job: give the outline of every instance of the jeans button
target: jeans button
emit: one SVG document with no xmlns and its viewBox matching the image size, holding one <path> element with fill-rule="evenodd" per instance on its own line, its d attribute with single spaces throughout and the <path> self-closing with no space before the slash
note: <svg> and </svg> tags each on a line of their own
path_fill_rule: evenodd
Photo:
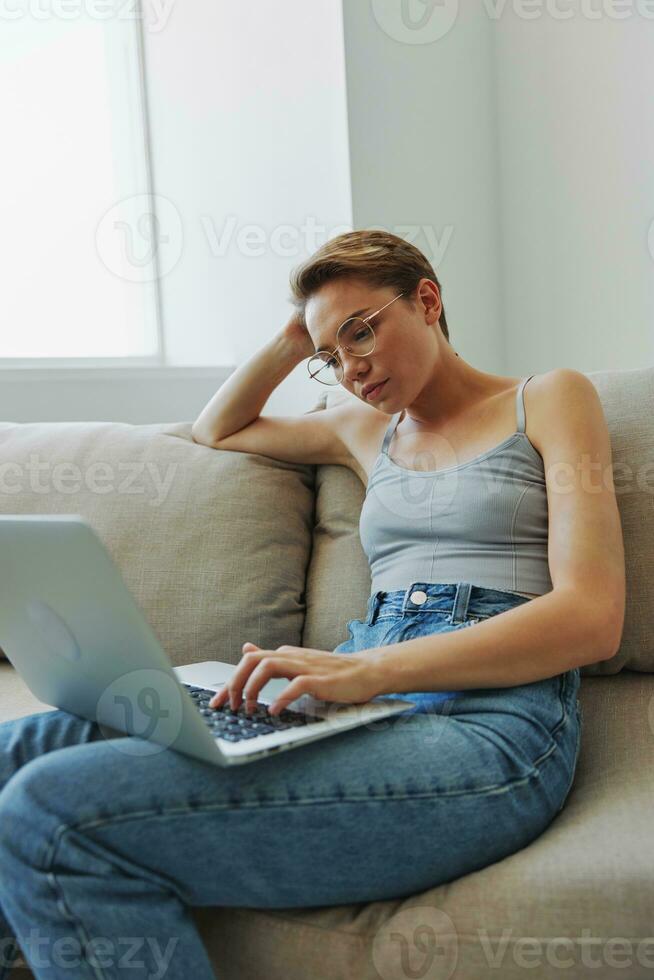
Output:
<svg viewBox="0 0 654 980">
<path fill-rule="evenodd" d="M 418 605 L 422 605 L 427 600 L 427 596 L 425 592 L 420 590 L 417 590 L 412 593 L 410 597 L 411 601 Z"/>
</svg>

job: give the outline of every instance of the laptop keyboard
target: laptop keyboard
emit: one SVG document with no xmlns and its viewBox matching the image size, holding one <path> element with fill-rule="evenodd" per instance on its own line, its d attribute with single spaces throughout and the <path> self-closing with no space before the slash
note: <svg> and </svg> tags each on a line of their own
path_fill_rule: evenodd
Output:
<svg viewBox="0 0 654 980">
<path fill-rule="evenodd" d="M 275 715 L 269 714 L 267 705 L 258 701 L 254 710 L 246 714 L 244 702 L 237 710 L 232 710 L 229 705 L 215 709 L 209 708 L 209 701 L 215 695 L 216 691 L 182 683 L 184 687 L 195 702 L 198 709 L 213 736 L 231 742 L 235 742 L 254 738 L 260 735 L 267 734 L 325 720 L 326 719 L 286 709 Z"/>
</svg>

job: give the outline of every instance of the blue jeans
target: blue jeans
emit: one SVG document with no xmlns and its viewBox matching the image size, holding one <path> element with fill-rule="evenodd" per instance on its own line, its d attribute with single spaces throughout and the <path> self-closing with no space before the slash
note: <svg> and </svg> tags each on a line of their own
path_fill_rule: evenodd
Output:
<svg viewBox="0 0 654 980">
<path fill-rule="evenodd" d="M 4 976 L 15 936 L 38 980 L 117 977 L 210 980 L 214 974 L 189 908 L 197 906 L 308 907 L 409 897 L 489 865 L 525 847 L 545 830 L 561 809 L 572 785 L 580 744 L 579 668 L 551 678 L 515 687 L 397 695 L 419 700 L 419 708 L 245 766 L 218 768 L 163 748 L 153 753 L 138 752 L 140 739 L 104 737 L 97 725 L 57 709 L 0 725 L 0 936 Z M 529 600 L 519 595 L 471 586 L 414 583 L 405 591 L 372 594 L 365 619 L 349 621 L 350 638 L 334 651 L 346 653 L 416 637 L 462 629 Z M 420 606 L 410 598 L 419 589 L 428 597 Z"/>
</svg>

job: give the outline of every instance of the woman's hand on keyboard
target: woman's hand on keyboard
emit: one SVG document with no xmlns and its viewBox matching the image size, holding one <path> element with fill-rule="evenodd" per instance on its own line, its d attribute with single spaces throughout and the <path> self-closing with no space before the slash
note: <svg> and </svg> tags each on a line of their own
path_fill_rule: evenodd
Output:
<svg viewBox="0 0 654 980">
<path fill-rule="evenodd" d="M 271 678 L 289 677 L 290 683 L 269 707 L 269 713 L 276 714 L 301 695 L 308 694 L 321 701 L 345 703 L 364 703 L 380 693 L 370 661 L 355 654 L 343 654 L 291 646 L 282 646 L 274 650 L 264 650 L 249 642 L 243 645 L 243 656 L 229 682 L 210 700 L 209 707 L 216 708 L 223 707 L 228 699 L 233 710 L 238 710 L 245 695 L 246 711 L 254 710 L 261 690 Z"/>
</svg>

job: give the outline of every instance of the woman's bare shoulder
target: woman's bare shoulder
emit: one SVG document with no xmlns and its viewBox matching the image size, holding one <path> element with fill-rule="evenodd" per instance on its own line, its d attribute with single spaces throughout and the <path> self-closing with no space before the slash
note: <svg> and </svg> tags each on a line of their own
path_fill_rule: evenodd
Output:
<svg viewBox="0 0 654 980">
<path fill-rule="evenodd" d="M 340 392 L 328 400 L 326 407 L 339 407 L 339 411 L 332 416 L 332 423 L 339 426 L 339 436 L 346 445 L 349 453 L 348 465 L 365 485 L 380 450 L 384 434 L 392 417 L 348 394 Z"/>
</svg>

